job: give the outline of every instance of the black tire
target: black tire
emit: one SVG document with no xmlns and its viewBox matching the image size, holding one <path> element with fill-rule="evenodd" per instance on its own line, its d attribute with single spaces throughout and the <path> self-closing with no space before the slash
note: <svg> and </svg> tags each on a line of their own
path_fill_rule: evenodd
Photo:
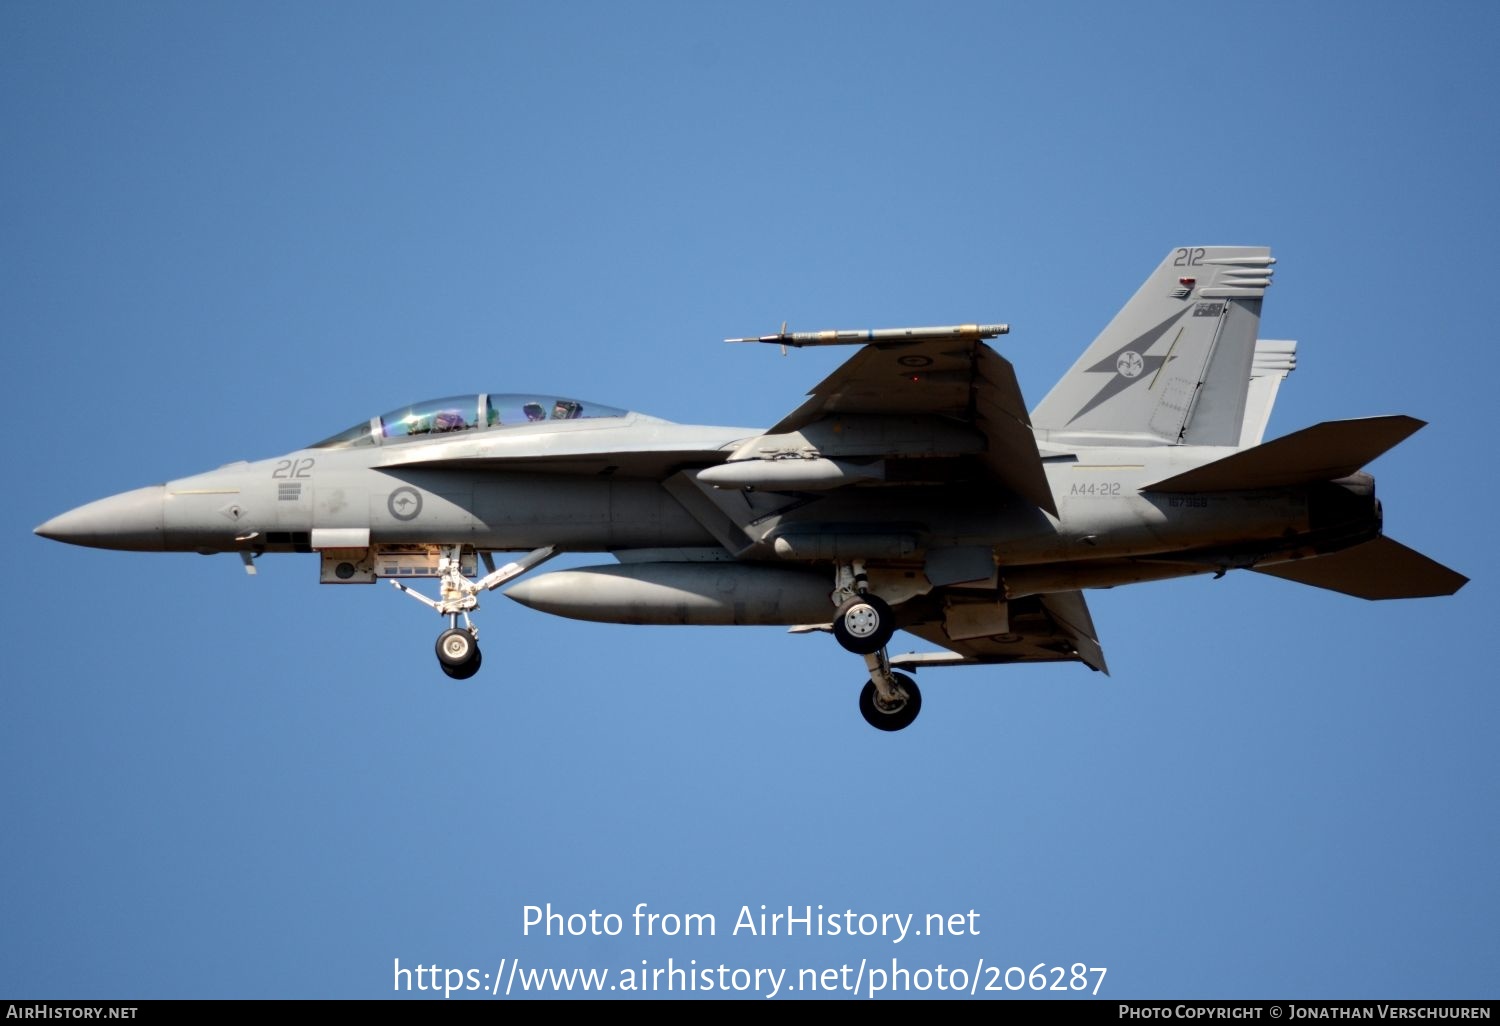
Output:
<svg viewBox="0 0 1500 1026">
<path fill-rule="evenodd" d="M 446 668 L 459 668 L 476 659 L 478 651 L 477 640 L 471 631 L 463 628 L 450 628 L 442 633 L 437 640 L 435 647 L 438 660 Z"/>
<path fill-rule="evenodd" d="M 865 655 L 876 653 L 886 646 L 895 633 L 894 617 L 890 606 L 877 596 L 866 594 L 853 597 L 841 605 L 836 612 L 832 624 L 833 632 L 840 645 L 852 654 Z"/>
<path fill-rule="evenodd" d="M 906 700 L 894 709 L 883 709 L 876 703 L 877 691 L 873 681 L 868 681 L 860 693 L 859 704 L 860 712 L 870 725 L 884 731 L 896 731 L 904 729 L 915 720 L 921 709 L 921 695 L 914 680 L 903 673 L 892 673 L 894 678 L 907 695 Z"/>
<path fill-rule="evenodd" d="M 476 648 L 474 657 L 469 663 L 456 667 L 452 667 L 440 662 L 440 667 L 447 676 L 456 680 L 467 680 L 476 674 L 482 665 L 482 652 Z"/>
</svg>

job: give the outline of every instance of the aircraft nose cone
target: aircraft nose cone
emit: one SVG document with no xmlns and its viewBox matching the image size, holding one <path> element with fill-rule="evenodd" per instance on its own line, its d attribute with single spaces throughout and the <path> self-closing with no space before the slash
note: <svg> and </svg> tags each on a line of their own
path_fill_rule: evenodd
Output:
<svg viewBox="0 0 1500 1026">
<path fill-rule="evenodd" d="M 165 485 L 153 485 L 108 497 L 76 508 L 51 519 L 34 529 L 34 533 L 48 539 L 89 547 L 126 550 L 162 550 L 164 546 L 163 519 L 165 494 Z"/>
</svg>

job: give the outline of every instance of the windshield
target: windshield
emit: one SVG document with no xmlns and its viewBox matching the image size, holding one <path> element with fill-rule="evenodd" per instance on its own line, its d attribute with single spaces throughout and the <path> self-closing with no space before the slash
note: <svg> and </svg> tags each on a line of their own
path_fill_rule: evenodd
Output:
<svg viewBox="0 0 1500 1026">
<path fill-rule="evenodd" d="M 381 444 L 428 436 L 526 424 L 541 421 L 626 416 L 627 410 L 570 398 L 548 395 L 483 393 L 429 400 L 401 407 L 357 424 L 342 432 L 315 444 L 312 448 L 338 448 Z"/>
</svg>

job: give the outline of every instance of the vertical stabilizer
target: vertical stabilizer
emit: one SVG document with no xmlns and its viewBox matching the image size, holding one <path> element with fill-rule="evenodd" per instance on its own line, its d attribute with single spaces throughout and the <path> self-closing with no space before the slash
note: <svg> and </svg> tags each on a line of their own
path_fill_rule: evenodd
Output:
<svg viewBox="0 0 1500 1026">
<path fill-rule="evenodd" d="M 1068 444 L 1179 444 L 1233 446 L 1240 444 L 1264 290 L 1270 283 L 1274 261 L 1266 247 L 1180 247 L 1173 249 L 1132 298 L 1032 413 L 1032 423 L 1048 442 Z"/>
</svg>

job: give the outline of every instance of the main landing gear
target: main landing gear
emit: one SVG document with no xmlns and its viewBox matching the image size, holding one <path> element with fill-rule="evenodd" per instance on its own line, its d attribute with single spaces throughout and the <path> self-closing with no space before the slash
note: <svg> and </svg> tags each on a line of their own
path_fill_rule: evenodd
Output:
<svg viewBox="0 0 1500 1026">
<path fill-rule="evenodd" d="M 838 566 L 836 586 L 832 596 L 837 608 L 831 628 L 840 645 L 848 651 L 864 657 L 870 675 L 859 696 L 859 710 L 870 725 L 885 731 L 897 731 L 909 726 L 921 710 L 921 695 L 913 678 L 891 669 L 886 648 L 896 629 L 894 614 L 889 604 L 870 592 L 862 561 Z"/>
<path fill-rule="evenodd" d="M 555 546 L 542 547 L 496 570 L 490 552 L 481 552 L 488 574 L 472 582 L 462 572 L 462 546 L 445 546 L 438 564 L 441 599 L 434 600 L 415 591 L 400 581 L 391 581 L 395 587 L 447 617 L 450 625 L 438 637 L 435 647 L 440 668 L 451 679 L 466 680 L 478 672 L 482 663 L 482 653 L 478 644 L 478 630 L 468 615 L 479 608 L 478 592 L 498 587 L 552 557 L 557 551 Z M 463 627 L 458 624 L 459 616 L 463 618 Z"/>
<path fill-rule="evenodd" d="M 897 731 L 909 726 L 916 718 L 921 708 L 921 695 L 914 680 L 908 675 L 890 670 L 888 663 L 882 660 L 882 668 L 871 667 L 871 678 L 862 688 L 859 699 L 860 712 L 870 725 L 884 731 Z"/>
<path fill-rule="evenodd" d="M 893 613 L 888 604 L 873 594 L 861 593 L 853 596 L 839 606 L 833 621 L 833 632 L 840 645 L 854 654 L 867 655 L 875 653 L 886 647 L 895 632 Z"/>
</svg>

